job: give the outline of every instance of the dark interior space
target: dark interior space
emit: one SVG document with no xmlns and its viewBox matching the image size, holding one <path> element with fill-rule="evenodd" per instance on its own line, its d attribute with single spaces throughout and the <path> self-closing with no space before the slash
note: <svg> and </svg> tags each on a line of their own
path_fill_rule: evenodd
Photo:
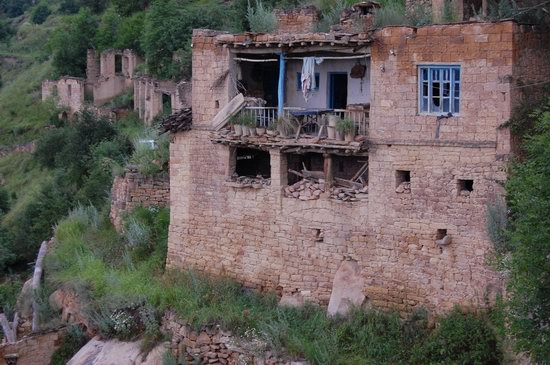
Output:
<svg viewBox="0 0 550 365">
<path fill-rule="evenodd" d="M 275 107 L 278 103 L 277 94 L 278 88 L 279 62 L 270 62 L 260 63 L 244 62 L 241 64 L 242 76 L 238 88 L 245 96 L 261 98 L 267 101 L 265 106 L 270 107 Z"/>
<path fill-rule="evenodd" d="M 270 178 L 271 176 L 270 156 L 269 152 L 247 148 L 237 148 L 236 153 L 236 168 L 235 172 L 240 176 L 255 177 L 259 175 L 265 178 Z"/>
<path fill-rule="evenodd" d="M 304 169 L 304 165 L 307 170 L 314 171 L 324 171 L 324 158 L 322 154 L 316 153 L 306 153 L 304 154 L 287 154 L 287 163 L 288 168 L 296 171 L 300 171 Z M 289 172 L 288 177 L 288 185 L 291 185 L 301 180 L 301 178 Z"/>
<path fill-rule="evenodd" d="M 334 177 L 340 178 L 348 180 L 355 178 L 356 182 L 360 177 L 364 183 L 367 183 L 368 177 L 368 168 L 362 174 L 360 171 L 363 166 L 368 163 L 368 156 L 333 156 L 333 170 Z M 361 176 L 355 176 L 359 174 Z"/>
<path fill-rule="evenodd" d="M 163 112 L 166 113 L 170 113 L 172 112 L 171 97 L 170 95 L 162 93 L 162 104 Z"/>
<path fill-rule="evenodd" d="M 346 109 L 347 105 L 348 78 L 347 73 L 329 73 L 329 108 L 334 109 Z"/>
<path fill-rule="evenodd" d="M 122 74 L 123 69 L 122 62 L 122 55 L 115 55 L 115 73 L 118 74 Z"/>
</svg>

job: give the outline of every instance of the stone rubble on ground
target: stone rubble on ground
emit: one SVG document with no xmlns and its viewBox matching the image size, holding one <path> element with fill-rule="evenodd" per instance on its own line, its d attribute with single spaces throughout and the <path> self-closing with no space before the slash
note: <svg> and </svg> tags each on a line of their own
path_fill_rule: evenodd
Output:
<svg viewBox="0 0 550 365">
<path fill-rule="evenodd" d="M 315 200 L 322 196 L 325 191 L 325 182 L 323 179 L 305 178 L 287 187 L 284 190 L 285 196 L 302 200 Z M 361 189 L 352 189 L 335 186 L 329 189 L 330 198 L 343 201 L 357 201 L 369 198 L 368 197 L 368 186 L 366 186 Z"/>
</svg>

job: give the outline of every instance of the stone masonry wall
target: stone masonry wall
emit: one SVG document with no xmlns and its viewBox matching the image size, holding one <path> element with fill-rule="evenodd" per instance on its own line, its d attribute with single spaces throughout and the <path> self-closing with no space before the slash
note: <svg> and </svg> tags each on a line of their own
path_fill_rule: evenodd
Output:
<svg viewBox="0 0 550 365">
<path fill-rule="evenodd" d="M 80 110 L 84 103 L 85 89 L 85 80 L 80 78 L 68 77 L 63 77 L 56 81 L 46 80 L 42 82 L 42 100 L 44 101 L 51 97 L 55 98 L 58 106 L 67 108 L 69 115 L 72 115 Z"/>
<path fill-rule="evenodd" d="M 6 357 L 11 357 L 8 355 L 17 355 L 17 364 L 24 365 L 41 365 L 48 364 L 53 354 L 60 346 L 65 335 L 65 331 L 61 330 L 26 337 L 12 344 L 4 344 L 0 345 L 0 365 L 7 365 Z"/>
<path fill-rule="evenodd" d="M 111 203 L 110 218 L 112 222 L 119 231 L 122 227 L 122 219 L 125 212 L 129 211 L 138 206 L 159 206 L 164 207 L 169 206 L 169 200 L 170 190 L 169 179 L 167 176 L 153 177 L 146 177 L 134 171 L 127 171 L 124 176 L 119 176 L 114 179 L 111 192 Z"/>
<path fill-rule="evenodd" d="M 278 33 L 283 34 L 303 33 L 312 32 L 320 19 L 320 14 L 318 9 L 314 6 L 301 7 L 301 8 L 285 10 L 282 9 L 276 10 L 276 14 L 278 26 Z"/>
<path fill-rule="evenodd" d="M 193 267 L 206 272 L 233 277 L 249 286 L 276 290 L 283 295 L 297 295 L 325 305 L 330 298 L 334 276 L 343 259 L 353 259 L 359 264 L 365 284 L 363 291 L 369 302 L 380 308 L 394 308 L 406 313 L 423 306 L 437 313 L 449 310 L 456 304 L 472 308 L 489 306 L 503 286 L 502 278 L 487 265 L 492 246 L 485 228 L 486 204 L 503 193 L 500 183 L 506 179 L 506 163 L 510 148 L 510 133 L 499 126 L 509 118 L 512 104 L 510 79 L 514 77 L 514 52 L 519 52 L 513 36 L 522 30 L 512 22 L 431 26 L 422 28 L 390 27 L 378 31 L 372 48 L 371 89 L 373 93 L 369 134 L 369 179 L 368 199 L 355 202 L 338 202 L 322 196 L 319 200 L 303 201 L 284 197 L 282 191 L 287 180 L 286 156 L 276 149 L 270 150 L 271 185 L 258 189 L 237 187 L 226 182 L 233 166 L 231 147 L 209 143 L 208 125 L 215 111 L 197 96 L 193 99 L 203 107 L 194 116 L 194 130 L 174 135 L 171 147 L 171 218 L 167 264 L 171 267 Z M 417 115 L 417 66 L 430 63 L 461 65 L 461 114 L 440 120 L 435 116 Z M 397 189 L 397 170 L 410 171 L 410 193 Z M 214 76 L 203 73 L 203 64 L 194 70 L 203 86 L 211 83 Z M 444 231 L 452 240 L 448 246 L 439 246 L 435 242 Z M 206 47 L 194 52 L 194 60 L 217 51 Z M 459 180 L 472 180 L 473 192 L 462 191 Z M 534 63 L 523 69 L 525 76 L 541 72 Z M 215 43 L 205 40 L 202 44 L 216 48 Z M 217 59 L 218 68 L 228 67 Z"/>
</svg>

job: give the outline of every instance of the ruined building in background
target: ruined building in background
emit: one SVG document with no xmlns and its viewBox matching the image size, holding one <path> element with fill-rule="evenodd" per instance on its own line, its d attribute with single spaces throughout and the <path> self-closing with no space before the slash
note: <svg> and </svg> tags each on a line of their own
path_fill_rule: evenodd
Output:
<svg viewBox="0 0 550 365">
<path fill-rule="evenodd" d="M 106 115 L 116 119 L 117 113 L 109 103 L 119 96 L 125 94 L 133 94 L 134 102 L 134 109 L 146 124 L 150 124 L 155 117 L 162 113 L 170 114 L 190 105 L 191 92 L 190 83 L 183 81 L 177 83 L 169 80 L 162 81 L 148 76 L 138 75 L 137 68 L 144 61 L 133 51 L 128 49 L 122 50 L 112 49 L 99 53 L 90 48 L 87 55 L 86 79 L 65 76 L 56 81 L 44 80 L 42 87 L 42 99 L 55 98 L 58 106 L 64 109 L 62 114 L 63 118 L 71 117 L 88 102 L 89 106 L 99 114 Z"/>
<path fill-rule="evenodd" d="M 277 34 L 230 34 L 207 30 L 193 31 L 193 68 L 192 129 L 173 133 L 170 160 L 171 216 L 167 265 L 173 268 L 195 268 L 204 272 L 232 277 L 248 286 L 278 291 L 289 304 L 310 300 L 327 305 L 332 295 L 359 288 L 352 301 L 359 304 L 364 298 L 377 307 L 411 311 L 422 306 L 439 313 L 456 305 L 485 308 L 502 288 L 502 278 L 486 263 L 493 247 L 486 228 L 487 206 L 502 197 L 507 161 L 514 146 L 510 131 L 502 125 L 526 96 L 536 97 L 542 89 L 539 82 L 550 79 L 550 48 L 548 32 L 511 21 L 422 26 L 393 26 L 371 32 L 287 33 L 281 26 Z"/>
</svg>

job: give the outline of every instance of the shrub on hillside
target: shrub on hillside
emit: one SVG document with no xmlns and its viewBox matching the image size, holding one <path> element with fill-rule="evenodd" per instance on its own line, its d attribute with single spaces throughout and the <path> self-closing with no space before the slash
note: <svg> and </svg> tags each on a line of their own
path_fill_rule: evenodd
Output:
<svg viewBox="0 0 550 365">
<path fill-rule="evenodd" d="M 506 185 L 509 206 L 512 213 L 508 232 L 510 253 L 502 259 L 508 273 L 508 316 L 510 332 L 515 339 L 518 351 L 529 351 L 535 361 L 545 363 L 550 357 L 550 214 L 550 170 L 548 162 L 550 158 L 550 98 L 548 98 L 533 112 L 516 121 L 528 126 L 533 126 L 524 139 L 522 146 L 525 156 L 525 160 L 512 164 L 508 181 Z"/>
<path fill-rule="evenodd" d="M 111 2 L 117 10 L 119 14 L 124 15 L 122 16 L 127 16 L 135 12 L 145 10 L 148 6 L 151 0 L 111 0 Z"/>
<path fill-rule="evenodd" d="M 31 21 L 35 24 L 40 24 L 44 23 L 51 13 L 51 11 L 47 3 L 42 1 L 33 9 L 31 16 Z"/>
<path fill-rule="evenodd" d="M 64 75 L 83 77 L 86 75 L 87 50 L 93 47 L 93 42 L 95 35 L 97 24 L 96 18 L 92 14 L 88 8 L 82 8 L 78 14 L 66 17 L 53 33 L 48 45 L 53 55 L 54 76 L 57 77 Z"/>
<path fill-rule="evenodd" d="M 115 43 L 118 36 L 119 30 L 122 20 L 121 16 L 117 13 L 114 7 L 109 7 L 103 14 L 100 19 L 95 36 L 95 44 L 98 51 L 103 51 L 107 49 L 114 48 Z"/>
<path fill-rule="evenodd" d="M 0 41 L 4 41 L 11 37 L 13 33 L 13 31 L 7 21 L 0 19 Z M 1 88 L 1 83 L 0 86 Z"/>
<path fill-rule="evenodd" d="M 406 9 L 404 3 L 400 1 L 389 1 L 382 7 L 376 11 L 376 13 L 373 24 L 375 28 L 381 28 L 386 26 L 395 25 L 408 25 L 410 22 L 406 14 Z"/>
<path fill-rule="evenodd" d="M 249 24 L 250 30 L 257 33 L 269 33 L 274 32 L 277 28 L 277 19 L 272 9 L 265 8 L 261 0 L 256 0 L 255 7 L 248 3 L 247 14 L 246 18 Z"/>
<path fill-rule="evenodd" d="M 414 349 L 412 359 L 414 364 L 439 364 L 443 363 L 462 364 L 500 364 L 501 360 L 501 353 L 497 339 L 495 334 L 486 321 L 472 314 L 462 314 L 459 309 L 454 309 L 452 312 L 438 321 L 436 329 L 429 335 L 425 341 Z"/>
<path fill-rule="evenodd" d="M 81 328 L 76 325 L 72 325 L 68 327 L 67 334 L 63 339 L 61 345 L 53 354 L 50 363 L 52 365 L 66 365 L 69 360 L 87 343 L 87 339 L 83 332 Z"/>
<path fill-rule="evenodd" d="M 62 14 L 74 14 L 78 12 L 80 8 L 79 4 L 77 0 L 62 0 L 60 3 L 59 12 Z"/>
<path fill-rule="evenodd" d="M 143 53 L 141 45 L 141 34 L 143 29 L 145 17 L 145 12 L 140 12 L 132 15 L 128 17 L 123 18 L 119 28 L 117 37 L 115 43 L 114 48 L 123 49 L 131 49 L 139 53 Z"/>
<path fill-rule="evenodd" d="M 0 0 L 0 12 L 5 14 L 11 18 L 19 16 L 23 14 L 26 9 L 32 5 L 32 0 Z"/>
</svg>

